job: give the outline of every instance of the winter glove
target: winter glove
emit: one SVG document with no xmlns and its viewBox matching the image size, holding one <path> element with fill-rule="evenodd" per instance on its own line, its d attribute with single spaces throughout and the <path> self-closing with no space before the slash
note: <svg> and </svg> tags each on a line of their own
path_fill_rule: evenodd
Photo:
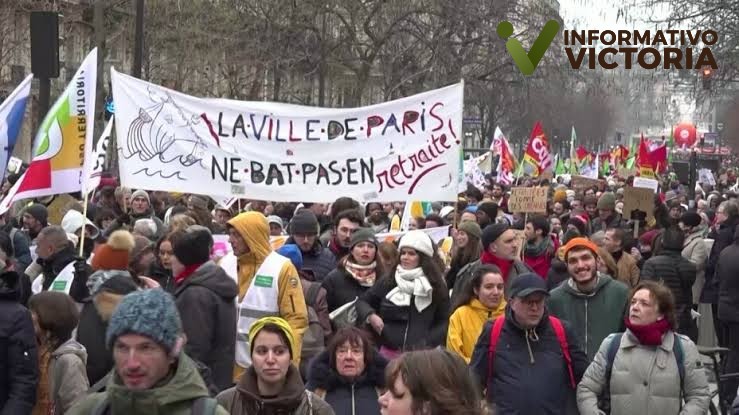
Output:
<svg viewBox="0 0 739 415">
<path fill-rule="evenodd" d="M 86 279 L 87 277 L 87 272 L 88 270 L 86 261 L 83 259 L 78 259 L 74 264 L 74 278 L 77 279 Z"/>
</svg>

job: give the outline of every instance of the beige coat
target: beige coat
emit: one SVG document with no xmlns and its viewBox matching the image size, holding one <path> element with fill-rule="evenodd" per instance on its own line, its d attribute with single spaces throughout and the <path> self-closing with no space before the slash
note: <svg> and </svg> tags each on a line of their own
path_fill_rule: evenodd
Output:
<svg viewBox="0 0 739 415">
<path fill-rule="evenodd" d="M 682 256 L 696 265 L 697 271 L 695 283 L 693 284 L 692 291 L 692 298 L 693 304 L 698 304 L 703 286 L 705 282 L 705 268 L 709 253 L 703 238 L 703 227 L 700 230 L 686 236 L 684 243 L 684 247 L 682 251 Z"/>
<path fill-rule="evenodd" d="M 628 253 L 624 252 L 617 263 L 617 272 L 616 279 L 624 283 L 629 287 L 632 288 L 637 285 L 640 279 L 640 272 L 635 258 Z"/>
<path fill-rule="evenodd" d="M 695 345 L 688 337 L 680 335 L 684 356 L 684 364 L 685 374 L 683 391 L 684 403 L 680 409 L 680 378 L 676 359 L 673 350 L 674 335 L 670 330 L 664 335 L 662 344 L 656 348 L 641 345 L 628 329 L 622 337 L 620 346 L 613 363 L 610 383 L 611 415 L 660 415 L 669 414 L 692 415 L 703 415 L 707 412 L 711 396 L 705 372 Z M 598 398 L 602 393 L 606 384 L 605 373 L 608 346 L 615 335 L 610 335 L 603 342 L 594 360 L 587 369 L 577 389 L 577 397 L 578 407 L 581 415 L 589 415 L 604 414 L 597 407 Z"/>
</svg>

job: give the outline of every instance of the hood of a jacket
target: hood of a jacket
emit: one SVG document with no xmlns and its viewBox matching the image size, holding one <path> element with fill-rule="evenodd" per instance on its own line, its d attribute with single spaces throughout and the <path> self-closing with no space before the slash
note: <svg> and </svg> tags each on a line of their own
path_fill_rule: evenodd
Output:
<svg viewBox="0 0 739 415">
<path fill-rule="evenodd" d="M 238 257 L 239 262 L 247 261 L 250 262 L 261 263 L 269 255 L 272 250 L 269 240 L 269 226 L 266 217 L 259 212 L 244 212 L 229 220 L 228 225 L 232 226 L 242 237 L 249 248 L 249 252 Z"/>
<path fill-rule="evenodd" d="M 267 398 L 261 396 L 258 389 L 257 378 L 255 370 L 252 365 L 240 378 L 236 386 L 237 393 L 241 394 L 244 400 L 247 410 L 245 413 L 252 414 L 263 413 L 257 408 L 269 409 L 266 413 L 291 413 L 299 407 L 305 394 L 305 386 L 297 369 L 291 364 L 288 370 L 285 383 L 283 389 L 278 396 Z"/>
<path fill-rule="evenodd" d="M 226 273 L 224 269 L 219 266 L 212 261 L 208 261 L 197 268 L 194 273 L 184 280 L 181 286 L 177 288 L 176 294 L 180 292 L 188 286 L 195 285 L 201 286 L 207 288 L 228 301 L 233 300 L 238 294 L 238 287 L 232 278 Z"/>
<path fill-rule="evenodd" d="M 597 281 L 596 285 L 594 289 L 591 293 L 584 293 L 578 290 L 574 281 L 571 276 L 567 281 L 567 283 L 561 285 L 567 293 L 576 297 L 590 297 L 594 296 L 605 286 L 610 283 L 613 279 L 608 275 L 604 274 L 600 272 L 597 272 Z"/>
<path fill-rule="evenodd" d="M 11 301 L 17 302 L 20 298 L 20 289 L 19 285 L 20 277 L 18 273 L 14 271 L 8 271 L 0 274 L 0 300 Z"/>
<path fill-rule="evenodd" d="M 474 298 L 469 302 L 468 306 L 477 312 L 486 314 L 491 313 L 499 315 L 503 314 L 506 308 L 507 303 L 503 297 L 500 302 L 497 308 L 493 309 L 489 308 L 480 302 L 477 298 Z"/>
<path fill-rule="evenodd" d="M 323 389 L 327 391 L 331 391 L 339 387 L 353 385 L 361 387 L 368 386 L 381 389 L 385 387 L 385 378 L 384 374 L 388 361 L 378 353 L 374 352 L 374 356 L 372 360 L 360 377 L 353 382 L 339 375 L 336 369 L 332 368 L 330 364 L 330 355 L 328 351 L 322 351 L 311 363 L 308 380 L 308 389 Z"/>
<path fill-rule="evenodd" d="M 68 354 L 73 354 L 78 356 L 86 366 L 87 362 L 87 353 L 85 347 L 74 339 L 69 339 L 52 352 L 51 357 L 57 358 L 63 355 Z"/>
<path fill-rule="evenodd" d="M 136 391 L 127 389 L 116 372 L 111 376 L 106 388 L 111 404 L 111 413 L 123 414 L 134 413 L 147 413 L 156 414 L 161 413 L 161 407 L 183 401 L 189 401 L 201 397 L 208 397 L 209 393 L 193 361 L 183 353 L 179 357 L 174 373 L 170 374 L 171 378 L 165 383 L 146 390 Z"/>
</svg>

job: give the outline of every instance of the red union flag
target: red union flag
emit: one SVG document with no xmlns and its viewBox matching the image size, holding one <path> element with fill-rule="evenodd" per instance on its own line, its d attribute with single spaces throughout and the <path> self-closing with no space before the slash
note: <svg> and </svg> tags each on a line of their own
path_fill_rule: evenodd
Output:
<svg viewBox="0 0 739 415">
<path fill-rule="evenodd" d="M 509 145 L 508 141 L 500 129 L 496 127 L 493 143 L 493 153 L 500 155 L 497 168 L 497 179 L 500 184 L 509 185 L 513 182 L 513 174 L 516 168 L 516 162 Z"/>
<path fill-rule="evenodd" d="M 524 156 L 524 160 L 535 167 L 534 176 L 538 176 L 547 170 L 551 170 L 553 163 L 553 161 L 550 150 L 548 140 L 543 130 L 541 123 L 537 121 L 531 133 L 526 152 Z"/>
</svg>

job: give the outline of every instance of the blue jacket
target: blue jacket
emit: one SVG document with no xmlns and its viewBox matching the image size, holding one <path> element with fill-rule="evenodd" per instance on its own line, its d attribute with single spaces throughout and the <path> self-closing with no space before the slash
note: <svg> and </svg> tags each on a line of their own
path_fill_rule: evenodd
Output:
<svg viewBox="0 0 739 415">
<path fill-rule="evenodd" d="M 470 364 L 471 368 L 483 387 L 487 389 L 487 400 L 494 404 L 499 415 L 514 414 L 576 414 L 575 399 L 575 391 L 570 384 L 568 369 L 558 340 L 550 322 L 546 310 L 540 323 L 535 329 L 526 331 L 515 322 L 510 305 L 506 307 L 505 322 L 497 343 L 492 377 L 488 379 L 488 350 L 493 322 L 486 323 L 475 347 Z M 579 383 L 589 363 L 587 357 L 579 345 L 579 341 L 567 322 L 563 321 L 572 362 L 575 381 Z M 532 339 L 534 331 L 539 340 Z"/>
</svg>

